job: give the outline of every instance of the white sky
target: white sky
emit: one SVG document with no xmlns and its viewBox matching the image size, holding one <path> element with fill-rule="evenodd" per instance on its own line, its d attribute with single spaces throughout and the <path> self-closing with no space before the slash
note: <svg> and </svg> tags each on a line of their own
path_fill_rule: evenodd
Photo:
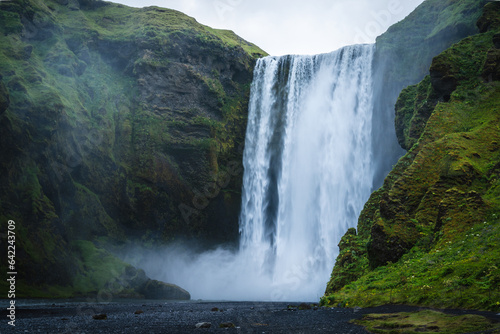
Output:
<svg viewBox="0 0 500 334">
<path fill-rule="evenodd" d="M 422 0 L 239 0 L 110 0 L 134 7 L 156 6 L 175 9 L 195 18 L 199 22 L 214 28 L 227 29 L 232 30 L 242 38 L 257 45 L 267 52 L 272 55 L 297 54 L 316 54 L 334 51 L 342 46 L 361 43 L 373 43 L 376 37 L 384 32 L 391 25 L 401 20 L 420 4 L 424 1 Z"/>
</svg>

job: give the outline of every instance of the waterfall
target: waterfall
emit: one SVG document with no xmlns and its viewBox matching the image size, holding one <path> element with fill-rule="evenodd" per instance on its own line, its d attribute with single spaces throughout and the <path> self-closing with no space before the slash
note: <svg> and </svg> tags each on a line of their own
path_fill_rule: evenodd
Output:
<svg viewBox="0 0 500 334">
<path fill-rule="evenodd" d="M 373 180 L 371 161 L 372 91 L 371 68 L 374 46 L 359 45 L 346 47 L 333 53 L 313 56 L 266 57 L 258 61 L 254 72 L 244 155 L 244 180 L 240 226 L 240 251 L 254 255 L 253 261 L 262 264 L 256 268 L 260 275 L 269 277 L 273 287 L 270 299 L 318 299 L 323 293 L 338 252 L 337 244 L 348 228 L 356 225 L 359 214 L 370 194 Z"/>
<path fill-rule="evenodd" d="M 252 87 L 244 157 L 244 182 L 240 223 L 240 247 L 237 251 L 220 248 L 197 255 L 184 245 L 171 246 L 158 254 L 147 253 L 138 265 L 154 278 L 180 285 L 191 293 L 192 298 L 209 300 L 304 301 L 317 302 L 324 292 L 338 252 L 338 242 L 348 228 L 356 226 L 358 216 L 371 191 L 373 180 L 373 169 L 371 165 L 372 91 L 371 69 L 374 46 L 349 46 L 327 55 L 267 57 L 257 61 Z"/>
</svg>

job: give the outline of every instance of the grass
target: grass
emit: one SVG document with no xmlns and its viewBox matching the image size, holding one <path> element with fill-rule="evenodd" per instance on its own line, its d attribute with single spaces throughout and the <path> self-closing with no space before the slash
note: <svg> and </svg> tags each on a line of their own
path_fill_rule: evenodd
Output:
<svg viewBox="0 0 500 334">
<path fill-rule="evenodd" d="M 71 246 L 77 257 L 76 266 L 85 274 L 76 276 L 72 285 L 74 293 L 84 295 L 90 293 L 96 293 L 105 288 L 110 284 L 116 281 L 120 276 L 124 274 L 126 268 L 130 266 L 112 255 L 103 249 L 97 247 L 90 241 L 79 240 L 73 242 Z"/>
<path fill-rule="evenodd" d="M 499 330 L 500 328 L 499 324 L 494 324 L 489 320 L 483 316 L 470 314 L 462 315 L 449 315 L 441 312 L 429 310 L 419 311 L 420 312 L 406 313 L 382 314 L 371 314 L 365 315 L 362 319 L 351 321 L 354 323 L 363 326 L 372 333 L 383 334 L 433 333 L 450 334 L 457 334 L 474 332 L 494 329 Z"/>
<path fill-rule="evenodd" d="M 225 43 L 229 46 L 236 47 L 234 46 L 239 46 L 249 54 L 256 57 L 261 57 L 269 55 L 264 51 L 255 45 L 247 41 L 236 35 L 233 31 L 229 30 L 213 29 L 209 27 L 204 27 L 209 31 L 214 34 L 218 37 Z"/>
<path fill-rule="evenodd" d="M 56 284 L 35 284 L 19 278 L 16 284 L 16 297 L 21 298 L 68 298 L 78 296 L 100 295 L 105 296 L 131 292 L 130 288 L 123 279 L 126 275 L 126 271 L 130 266 L 117 258 L 102 248 L 97 247 L 91 241 L 78 240 L 72 242 L 66 251 L 73 256 L 71 265 L 74 271 L 74 276 L 70 285 Z M 4 291 L 8 291 L 8 285 L 3 282 L 0 285 Z M 47 235 L 48 239 L 49 242 L 51 237 Z M 38 252 L 42 251 L 38 248 Z"/>
<path fill-rule="evenodd" d="M 398 220 L 406 219 L 416 226 L 419 237 L 412 249 L 397 262 L 369 270 L 361 258 L 345 270 L 356 270 L 361 278 L 344 286 L 341 290 L 326 297 L 324 303 L 335 305 L 370 306 L 391 303 L 500 310 L 500 301 L 498 261 L 500 254 L 498 250 L 500 228 L 497 174 L 491 174 L 499 157 L 496 148 L 499 139 L 498 124 L 499 114 L 491 111 L 500 109 L 500 86 L 493 84 L 472 103 L 454 100 L 449 103 L 439 104 L 427 124 L 426 129 L 419 141 L 418 153 L 408 166 L 404 157 L 398 165 L 405 168 L 398 181 L 392 184 L 392 197 L 409 196 L 405 204 L 413 207 L 413 214 L 398 218 Z M 396 225 L 388 225 L 390 236 L 405 237 Z M 361 238 L 359 248 L 366 253 L 363 247 L 365 241 Z M 465 120 L 469 130 L 462 133 Z M 378 219 L 381 224 L 390 224 L 386 221 Z M 374 216 L 379 217 L 380 212 L 376 211 Z"/>
<path fill-rule="evenodd" d="M 359 279 L 344 286 L 342 290 L 323 299 L 323 304 L 335 306 L 339 305 L 348 307 L 361 306 L 366 307 L 387 304 L 399 304 L 422 305 L 441 308 L 454 307 L 500 311 L 500 271 L 497 260 L 500 256 L 500 252 L 496 246 L 500 241 L 500 220 L 492 218 L 493 223 L 487 222 L 477 225 L 459 233 L 456 228 L 451 228 L 431 250 L 426 250 L 424 245 L 416 246 L 396 263 L 380 267 L 366 274 Z"/>
<path fill-rule="evenodd" d="M 443 75 L 452 76 L 457 80 L 457 87 L 446 102 L 434 91 L 429 76 L 418 85 L 410 87 L 403 91 L 397 104 L 399 141 L 407 144 L 408 152 L 394 167 L 381 188 L 373 194 L 360 215 L 357 234 L 349 231 L 339 245 L 341 250 L 325 295 L 321 301 L 322 305 L 360 307 L 388 304 L 406 304 L 445 308 L 464 308 L 500 311 L 500 273 L 499 269 L 500 213 L 498 170 L 500 155 L 498 143 L 500 139 L 500 82 L 484 80 L 483 73 L 487 52 L 493 48 L 492 38 L 497 30 L 466 38 L 433 59 L 433 66 L 445 69 Z M 430 112 L 424 118 L 426 107 Z"/>
</svg>

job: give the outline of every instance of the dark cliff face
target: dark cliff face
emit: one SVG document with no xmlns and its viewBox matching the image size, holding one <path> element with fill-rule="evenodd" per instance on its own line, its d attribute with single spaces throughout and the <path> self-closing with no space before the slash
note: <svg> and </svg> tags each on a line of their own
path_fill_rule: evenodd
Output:
<svg viewBox="0 0 500 334">
<path fill-rule="evenodd" d="M 60 0 L 56 1 L 16 0 L 0 3 L 0 113 L 1 141 L 0 212 L 2 228 L 10 218 L 17 223 L 19 270 L 30 284 L 71 284 L 71 275 L 84 270 L 73 262 L 79 251 L 74 244 L 75 239 L 120 243 L 133 239 L 146 243 L 163 243 L 180 237 L 225 242 L 237 240 L 242 171 L 241 166 L 249 91 L 256 58 L 265 55 L 263 51 L 230 32 L 211 29 L 176 11 L 153 7 L 137 9 L 99 1 Z"/>
<path fill-rule="evenodd" d="M 418 8 L 402 21 L 390 27 L 387 32 L 378 37 L 376 44 L 377 48 L 374 61 L 374 79 L 378 84 L 374 90 L 374 117 L 373 134 L 375 170 L 375 188 L 381 186 L 383 180 L 396 162 L 404 153 L 402 149 L 409 149 L 403 141 L 396 142 L 395 137 L 400 138 L 399 134 L 395 133 L 394 120 L 394 105 L 402 89 L 409 85 L 415 85 L 427 75 L 433 58 L 453 44 L 468 36 L 478 32 L 476 24 L 486 0 L 464 0 L 454 1 L 426 0 Z"/>
<path fill-rule="evenodd" d="M 492 3 L 485 6 L 478 23 L 482 33 L 465 38 L 433 59 L 428 75 L 418 85 L 410 86 L 402 91 L 396 105 L 396 129 L 399 140 L 409 151 L 402 157 L 385 180 L 383 186 L 371 196 L 359 218 L 357 234 L 351 231 L 341 240 L 341 251 L 327 288 L 325 303 L 346 303 L 363 306 L 390 303 L 415 304 L 443 307 L 463 307 L 499 310 L 498 302 L 490 295 L 498 285 L 500 274 L 497 264 L 500 257 L 498 249 L 500 224 L 498 218 L 500 214 L 498 178 L 500 132 L 498 126 L 500 104 L 498 47 L 495 42 L 499 33 L 496 21 L 500 15 L 500 4 Z"/>
</svg>

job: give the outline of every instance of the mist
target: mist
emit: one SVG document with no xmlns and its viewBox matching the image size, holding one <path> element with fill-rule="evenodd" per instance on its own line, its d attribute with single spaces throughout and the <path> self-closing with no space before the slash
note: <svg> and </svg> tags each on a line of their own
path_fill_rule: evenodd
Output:
<svg viewBox="0 0 500 334">
<path fill-rule="evenodd" d="M 222 247 L 200 253 L 193 250 L 193 246 L 187 243 L 177 243 L 160 249 L 148 250 L 140 247 L 128 249 L 125 253 L 120 254 L 124 261 L 144 270 L 150 278 L 175 284 L 190 292 L 192 300 L 268 301 L 303 301 L 317 302 L 322 294 L 316 294 L 312 291 L 303 288 L 311 277 L 310 267 L 306 265 L 293 267 L 280 278 L 272 278 L 269 272 L 265 272 L 261 262 L 261 257 L 252 250 L 240 251 L 233 249 Z M 326 285 L 326 280 L 322 284 Z"/>
<path fill-rule="evenodd" d="M 371 67 L 374 50 L 374 45 L 358 45 L 344 48 L 331 53 L 312 56 L 267 57 L 258 60 L 252 84 L 243 163 L 244 167 L 239 249 L 219 248 L 202 253 L 194 251 L 192 245 L 180 243 L 157 251 L 134 250 L 123 259 L 146 271 L 148 276 L 163 281 L 176 284 L 190 292 L 193 299 L 216 300 L 265 301 L 318 301 L 323 294 L 338 252 L 338 243 L 348 229 L 355 226 L 359 215 L 370 194 L 373 180 L 371 157 L 372 90 Z M 134 254 L 141 254 L 137 259 Z"/>
</svg>

